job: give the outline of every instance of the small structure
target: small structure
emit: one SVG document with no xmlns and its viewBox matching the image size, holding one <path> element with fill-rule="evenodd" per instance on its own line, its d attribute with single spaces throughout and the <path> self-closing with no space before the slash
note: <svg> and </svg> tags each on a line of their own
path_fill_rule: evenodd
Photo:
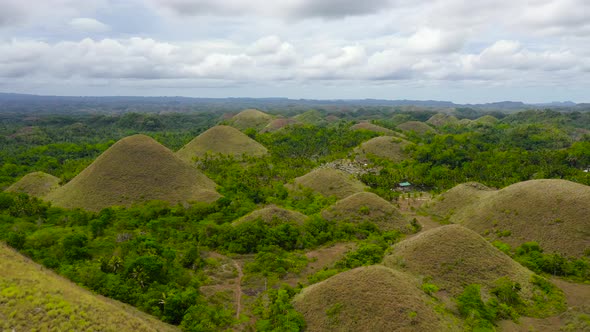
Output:
<svg viewBox="0 0 590 332">
<path fill-rule="evenodd" d="M 400 184 L 399 182 L 399 187 L 404 188 L 408 188 L 412 186 L 413 185 L 409 182 L 401 182 Z"/>
</svg>

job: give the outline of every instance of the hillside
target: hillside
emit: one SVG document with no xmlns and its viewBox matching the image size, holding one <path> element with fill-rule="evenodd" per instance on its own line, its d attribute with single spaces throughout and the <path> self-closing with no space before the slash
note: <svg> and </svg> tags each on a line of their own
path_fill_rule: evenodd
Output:
<svg viewBox="0 0 590 332">
<path fill-rule="evenodd" d="M 457 211 L 475 202 L 479 199 L 494 192 L 494 190 L 485 186 L 485 185 L 475 182 L 470 182 L 466 183 L 460 184 L 445 192 L 440 195 L 426 208 L 428 212 L 442 218 L 448 218 Z"/>
<path fill-rule="evenodd" d="M 358 268 L 341 273 L 319 283 L 304 288 L 301 293 L 295 296 L 293 303 L 296 309 L 304 315 L 308 331 L 450 331 L 457 330 L 450 326 L 446 325 L 443 320 L 428 303 L 429 299 L 420 289 L 414 278 L 404 273 L 381 266 L 369 266 Z"/>
<path fill-rule="evenodd" d="M 368 122 L 361 122 L 351 126 L 352 131 L 353 130 L 366 130 L 371 131 L 382 134 L 391 136 L 397 134 L 394 131 L 381 126 L 376 125 Z"/>
<path fill-rule="evenodd" d="M 273 225 L 281 223 L 290 223 L 303 224 L 308 217 L 305 215 L 299 212 L 282 208 L 274 205 L 269 206 L 255 210 L 237 220 L 232 223 L 234 225 L 238 225 L 242 223 L 254 221 L 259 219 L 263 221 L 264 223 Z"/>
<path fill-rule="evenodd" d="M 412 131 L 420 135 L 422 135 L 428 133 L 434 133 L 436 132 L 433 128 L 422 122 L 416 121 L 409 121 L 398 125 L 397 128 L 403 131 L 408 132 L 412 132 Z"/>
<path fill-rule="evenodd" d="M 458 123 L 459 121 L 455 116 L 443 113 L 437 113 L 430 118 L 426 121 L 427 123 L 436 127 L 438 127 Z"/>
<path fill-rule="evenodd" d="M 272 116 L 270 115 L 255 109 L 246 109 L 234 116 L 228 121 L 230 125 L 240 130 L 244 130 L 250 128 L 254 129 L 259 130 L 265 127 L 272 120 Z"/>
<path fill-rule="evenodd" d="M 47 195 L 50 191 L 54 190 L 59 187 L 60 179 L 56 177 L 46 173 L 42 172 L 34 172 L 26 175 L 16 182 L 7 188 L 5 191 L 10 192 L 26 193 L 31 196 L 40 197 Z"/>
<path fill-rule="evenodd" d="M 496 280 L 502 277 L 506 277 L 521 284 L 524 292 L 530 298 L 532 290 L 530 279 L 533 273 L 514 261 L 476 233 L 459 225 L 447 225 L 423 232 L 413 237 L 398 243 L 392 247 L 392 254 L 386 257 L 383 262 L 388 267 L 401 269 L 418 276 L 430 276 L 434 284 L 447 291 L 453 296 L 458 295 L 467 284 L 478 283 L 488 290 L 493 287 Z"/>
<path fill-rule="evenodd" d="M 361 192 L 349 196 L 336 202 L 336 203 L 328 207 L 321 212 L 322 217 L 327 220 L 358 223 L 366 221 L 376 224 L 380 229 L 385 231 L 394 229 L 402 231 L 406 230 L 407 222 L 396 207 L 374 193 L 366 192 Z"/>
<path fill-rule="evenodd" d="M 166 324 L 128 305 L 96 295 L 72 283 L 24 257 L 0 242 L 0 329 L 4 331 L 70 331 L 177 331 L 175 327 Z"/>
<path fill-rule="evenodd" d="M 362 192 L 367 188 L 363 183 L 353 177 L 353 176 L 336 169 L 328 168 L 318 168 L 300 177 L 294 179 L 293 185 L 288 185 L 286 186 L 293 190 L 297 190 L 301 187 L 308 188 L 325 196 L 336 196 L 339 200 L 355 193 Z"/>
<path fill-rule="evenodd" d="M 294 125 L 299 123 L 296 119 L 290 118 L 278 118 L 269 122 L 261 131 L 261 133 L 270 132 L 274 132 L 284 128 L 288 126 Z"/>
<path fill-rule="evenodd" d="M 48 194 L 45 198 L 57 206 L 67 208 L 80 208 L 97 211 L 103 208 L 116 205 L 127 206 L 137 203 L 152 200 L 160 200 L 169 202 L 173 204 L 190 201 L 211 202 L 217 200 L 220 196 L 215 190 L 216 184 L 197 170 L 176 157 L 172 152 L 148 136 L 142 135 L 134 135 L 120 140 L 97 158 L 94 162 L 68 183 Z"/>
<path fill-rule="evenodd" d="M 484 125 L 488 125 L 490 126 L 496 124 L 498 121 L 498 119 L 490 115 L 486 115 L 484 116 L 483 116 L 474 120 L 475 123 Z"/>
<path fill-rule="evenodd" d="M 390 136 L 379 136 L 363 143 L 358 147 L 354 149 L 354 153 L 358 154 L 357 159 L 363 161 L 368 159 L 371 155 L 390 160 L 394 162 L 400 162 L 408 157 L 407 155 L 403 150 L 411 143 L 402 139 Z"/>
<path fill-rule="evenodd" d="M 257 142 L 235 128 L 229 126 L 219 125 L 209 129 L 195 138 L 175 153 L 178 157 L 188 162 L 193 162 L 195 157 L 201 157 L 208 153 L 213 154 L 221 154 L 239 157 L 245 154 L 251 156 L 261 156 L 267 154 L 267 149 Z"/>
<path fill-rule="evenodd" d="M 309 125 L 322 125 L 326 123 L 326 121 L 323 116 L 319 111 L 315 110 L 310 110 L 293 117 L 293 119 L 301 123 Z"/>
<path fill-rule="evenodd" d="M 517 183 L 495 192 L 485 195 L 475 202 L 457 210 L 449 221 L 459 223 L 493 240 L 498 239 L 513 246 L 517 246 L 529 241 L 537 241 L 547 252 L 558 252 L 562 254 L 581 257 L 590 246 L 590 187 L 565 180 L 550 179 L 546 180 L 534 180 Z"/>
</svg>

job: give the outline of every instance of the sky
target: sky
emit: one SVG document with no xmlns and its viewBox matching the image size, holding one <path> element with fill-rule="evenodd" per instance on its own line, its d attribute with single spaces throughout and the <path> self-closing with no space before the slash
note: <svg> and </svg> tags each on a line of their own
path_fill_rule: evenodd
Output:
<svg viewBox="0 0 590 332">
<path fill-rule="evenodd" d="M 532 103 L 558 101 L 590 102 L 590 0 L 584 0 L 195 0 L 0 0 L 0 92 L 58 95 L 111 95 L 215 97 L 279 97 L 317 99 L 360 99 L 364 98 L 438 100 L 472 103 L 512 100 Z"/>
</svg>

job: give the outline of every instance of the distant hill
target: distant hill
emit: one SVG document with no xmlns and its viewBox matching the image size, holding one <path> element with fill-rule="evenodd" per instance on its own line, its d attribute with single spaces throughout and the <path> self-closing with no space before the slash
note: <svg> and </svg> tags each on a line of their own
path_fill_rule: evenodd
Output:
<svg viewBox="0 0 590 332">
<path fill-rule="evenodd" d="M 268 153 L 266 148 L 237 129 L 229 126 L 219 125 L 209 129 L 195 138 L 179 150 L 176 154 L 178 157 L 192 164 L 194 157 L 203 157 L 206 153 L 228 155 L 238 157 L 244 154 L 251 156 L 262 156 Z"/>
<path fill-rule="evenodd" d="M 307 216 L 299 212 L 279 207 L 274 205 L 269 206 L 256 210 L 240 218 L 232 223 L 234 225 L 238 225 L 243 223 L 261 220 L 265 223 L 270 225 L 274 225 L 282 223 L 290 223 L 303 224 L 308 218 Z"/>
<path fill-rule="evenodd" d="M 276 118 L 268 123 L 261 131 L 262 133 L 269 132 L 274 132 L 282 129 L 288 126 L 299 124 L 301 123 L 295 119 L 291 118 Z"/>
<path fill-rule="evenodd" d="M 248 109 L 241 112 L 234 116 L 228 121 L 230 125 L 242 131 L 246 129 L 251 128 L 258 130 L 262 129 L 269 124 L 272 120 L 272 116 L 270 115 L 255 109 Z"/>
<path fill-rule="evenodd" d="M 31 196 L 40 197 L 47 195 L 50 191 L 54 190 L 59 187 L 60 179 L 56 177 L 46 173 L 42 172 L 34 172 L 26 175 L 16 182 L 7 188 L 5 191 L 10 192 L 25 193 Z"/>
<path fill-rule="evenodd" d="M 436 132 L 433 128 L 422 122 L 416 121 L 408 121 L 397 126 L 397 128 L 405 132 L 415 132 L 420 135 L 422 135 L 430 132 L 434 133 Z"/>
<path fill-rule="evenodd" d="M 366 130 L 376 132 L 381 134 L 390 135 L 400 134 L 395 132 L 394 131 L 381 126 L 376 125 L 368 122 L 361 122 L 356 124 L 351 127 L 352 130 Z"/>
<path fill-rule="evenodd" d="M 408 158 L 408 157 L 404 150 L 411 143 L 400 138 L 389 136 L 379 136 L 363 143 L 358 147 L 353 150 L 355 154 L 358 154 L 357 160 L 367 160 L 372 155 L 381 158 L 390 160 L 394 162 L 400 162 Z"/>
<path fill-rule="evenodd" d="M 427 120 L 427 123 L 432 125 L 436 127 L 458 123 L 459 121 L 455 116 L 447 114 L 441 113 L 437 113 Z"/>
<path fill-rule="evenodd" d="M 97 158 L 94 162 L 68 183 L 48 194 L 45 198 L 57 206 L 68 208 L 80 208 L 97 211 L 106 207 L 118 205 L 129 206 L 133 204 L 151 200 L 160 200 L 173 203 L 193 201 L 210 202 L 217 200 L 220 196 L 215 190 L 216 184 L 199 171 L 176 157 L 172 152 L 148 136 L 142 135 L 134 135 L 120 140 Z"/>
<path fill-rule="evenodd" d="M 365 191 L 367 187 L 361 182 L 350 175 L 342 171 L 330 168 L 318 168 L 294 180 L 294 184 L 288 186 L 291 190 L 296 191 L 301 187 L 308 188 L 325 196 L 334 196 L 341 199 L 356 193 Z"/>
<path fill-rule="evenodd" d="M 349 196 L 324 209 L 321 214 L 324 219 L 342 222 L 351 222 L 356 223 L 365 222 L 370 222 L 376 224 L 380 229 L 385 231 L 390 230 L 406 231 L 407 222 L 396 207 L 374 193 L 366 192 L 361 192 Z"/>
<path fill-rule="evenodd" d="M 176 327 L 164 323 L 128 305 L 96 295 L 57 275 L 16 252 L 0 242 L 0 329 L 7 331 L 128 331 L 179 331 Z"/>
<path fill-rule="evenodd" d="M 436 312 L 428 296 L 419 289 L 419 285 L 414 277 L 401 272 L 377 265 L 358 268 L 341 273 L 321 282 L 305 288 L 293 300 L 294 307 L 303 315 L 307 325 L 307 330 L 319 332 L 328 331 L 446 331 L 460 331 L 450 323 L 444 321 L 443 315 Z"/>
</svg>

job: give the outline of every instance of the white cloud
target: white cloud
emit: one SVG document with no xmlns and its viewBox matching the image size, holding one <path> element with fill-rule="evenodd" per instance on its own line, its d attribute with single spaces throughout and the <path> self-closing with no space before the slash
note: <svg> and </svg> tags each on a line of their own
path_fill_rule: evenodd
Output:
<svg viewBox="0 0 590 332">
<path fill-rule="evenodd" d="M 106 32 L 110 30 L 109 26 L 93 18 L 76 18 L 69 21 L 69 26 L 76 30 L 87 32 L 95 32 L 97 33 Z"/>
</svg>

